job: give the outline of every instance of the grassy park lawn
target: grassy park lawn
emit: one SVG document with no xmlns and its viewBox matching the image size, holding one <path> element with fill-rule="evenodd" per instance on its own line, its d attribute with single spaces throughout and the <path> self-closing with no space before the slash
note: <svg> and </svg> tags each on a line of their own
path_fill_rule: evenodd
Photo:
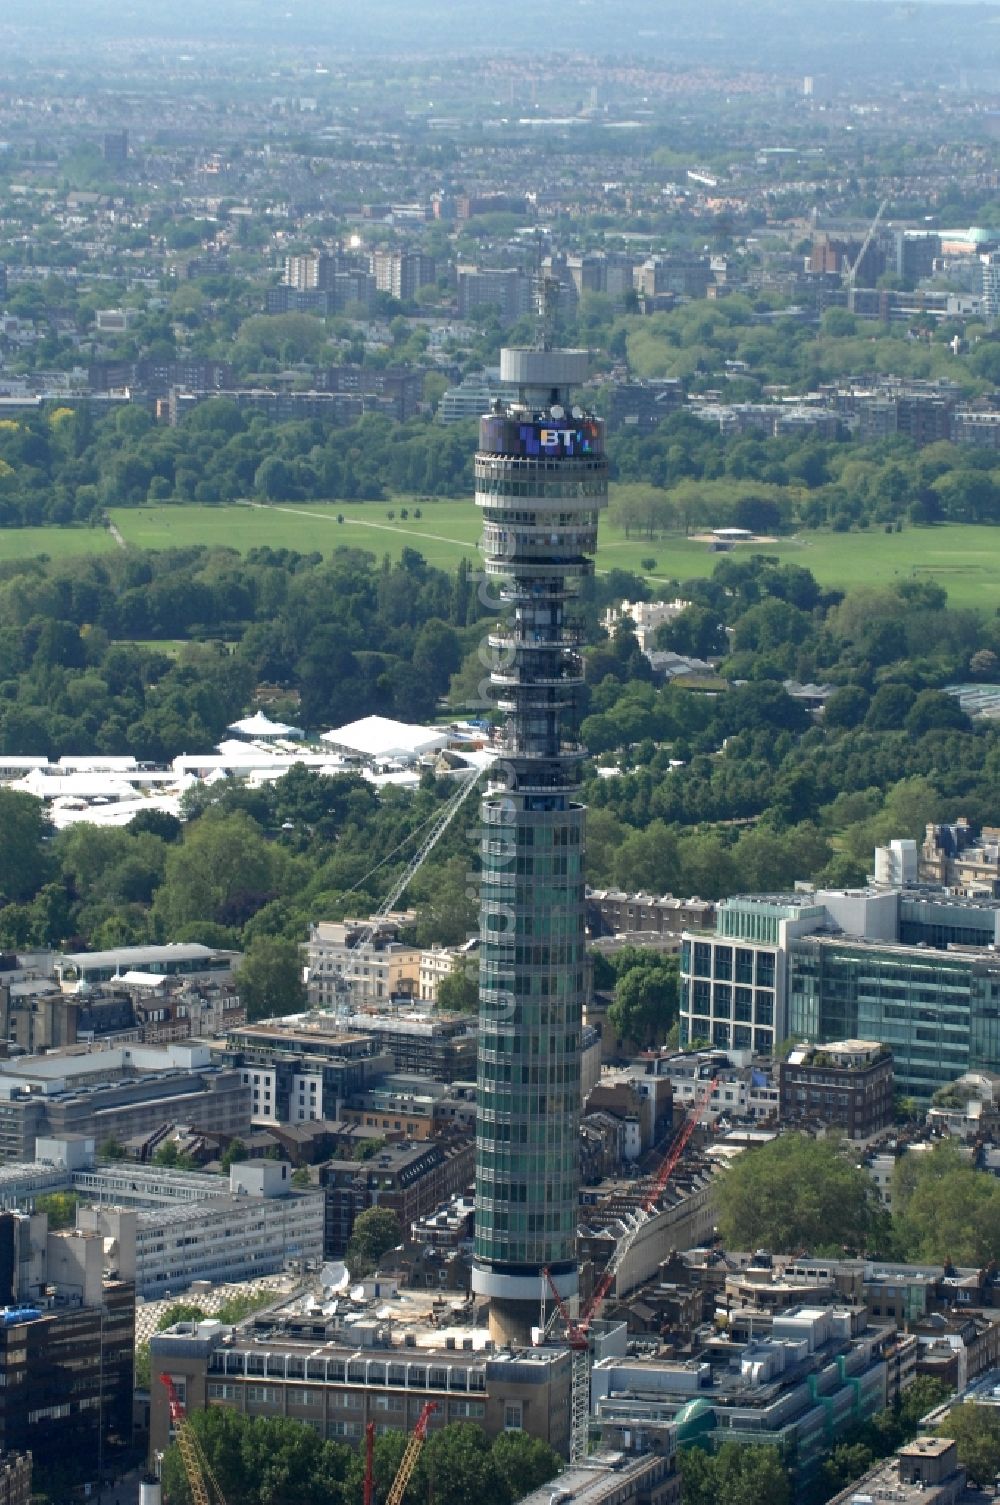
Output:
<svg viewBox="0 0 1000 1505">
<path fill-rule="evenodd" d="M 415 548 L 433 565 L 452 570 L 462 558 L 477 560 L 478 514 L 470 499 L 418 501 L 404 495 L 381 502 L 155 506 L 113 509 L 111 516 L 127 543 L 139 548 L 159 549 L 197 544 L 235 547 L 241 551 L 266 546 L 327 554 L 341 546 L 397 557 L 404 547 Z M 993 612 L 1000 603 L 1000 528 L 952 525 L 887 534 L 880 529 L 848 534 L 806 533 L 775 543 L 738 546 L 736 552 L 761 551 L 807 566 L 822 584 L 834 587 L 886 584 L 907 577 L 935 578 L 947 588 L 950 604 Z M 704 543 L 675 534 L 651 540 L 629 538 L 606 517 L 601 522 L 598 570 L 621 568 L 645 574 L 666 590 L 675 581 L 710 574 L 718 558 Z M 62 528 L 0 529 L 0 561 L 45 553 L 55 557 L 108 551 L 116 545 L 104 528 Z M 401 507 L 409 509 L 406 521 L 400 517 Z"/>
<path fill-rule="evenodd" d="M 109 552 L 117 546 L 110 534 L 103 527 L 74 527 L 38 526 L 34 527 L 0 529 L 0 562 L 32 558 L 42 555 L 59 558 Z"/>
</svg>

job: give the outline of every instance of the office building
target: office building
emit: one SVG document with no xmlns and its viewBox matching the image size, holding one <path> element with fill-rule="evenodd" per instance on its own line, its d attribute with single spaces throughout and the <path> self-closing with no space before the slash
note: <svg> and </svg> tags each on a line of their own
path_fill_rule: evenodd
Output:
<svg viewBox="0 0 1000 1505">
<path fill-rule="evenodd" d="M 692 1358 L 602 1358 L 593 1366 L 591 1388 L 593 1419 L 606 1442 L 618 1441 L 626 1428 L 636 1451 L 657 1451 L 675 1438 L 679 1447 L 698 1445 L 711 1451 L 725 1443 L 774 1446 L 789 1464 L 797 1493 L 816 1475 L 834 1440 L 885 1407 L 887 1330 L 868 1327 L 864 1309 L 804 1305 L 773 1314 L 766 1337 L 733 1333 L 709 1340 Z M 753 1332 L 763 1333 L 759 1321 Z"/>
<path fill-rule="evenodd" d="M 518 1505 L 551 1505 L 557 1495 L 557 1505 L 620 1505 L 678 1505 L 681 1497 L 681 1482 L 674 1449 L 668 1446 L 662 1453 L 640 1456 L 628 1456 L 616 1450 L 593 1453 L 561 1472 L 557 1479 L 523 1497 Z"/>
<path fill-rule="evenodd" d="M 970 1070 L 1000 1071 L 1000 900 L 972 898 L 929 887 L 874 888 L 732 898 L 719 904 L 715 936 L 686 933 L 682 939 L 680 1033 L 682 1046 L 699 1040 L 718 1048 L 769 1053 L 776 1042 L 790 1035 L 814 1045 L 847 1040 L 878 1041 L 892 1051 L 896 1091 L 924 1100 Z"/>
<path fill-rule="evenodd" d="M 536 1348 L 514 1354 L 498 1351 L 484 1331 L 433 1321 L 430 1292 L 422 1314 L 411 1290 L 402 1303 L 389 1283 L 371 1282 L 373 1301 L 357 1309 L 342 1299 L 331 1316 L 321 1309 L 301 1315 L 285 1312 L 253 1320 L 234 1330 L 215 1321 L 177 1325 L 150 1340 L 153 1370 L 170 1372 L 190 1412 L 220 1405 L 252 1417 L 285 1416 L 310 1424 L 324 1438 L 359 1443 L 370 1420 L 381 1430 L 411 1430 L 426 1402 L 436 1402 L 431 1431 L 454 1421 L 475 1421 L 490 1439 L 507 1431 L 523 1431 L 567 1455 L 569 1427 L 570 1355 L 567 1349 Z M 154 1454 L 169 1442 L 169 1415 L 163 1386 L 153 1387 L 149 1438 Z"/>
<path fill-rule="evenodd" d="M 481 419 L 475 466 L 476 502 L 482 512 L 486 578 L 496 585 L 505 620 L 490 640 L 495 655 L 491 684 L 502 719 L 495 748 L 500 756 L 482 804 L 480 927 L 480 1033 L 477 1080 L 476 1236 L 473 1290 L 489 1300 L 492 1333 L 524 1342 L 537 1318 L 545 1270 L 567 1300 L 578 1291 L 576 1253 L 582 1014 L 586 988 L 585 940 L 584 809 L 579 800 L 581 747 L 573 738 L 582 668 L 569 607 L 571 593 L 592 564 L 599 513 L 608 501 L 603 423 L 573 404 L 572 394 L 588 373 L 584 351 L 503 349 L 500 378 L 517 386 L 517 399 Z"/>
<path fill-rule="evenodd" d="M 320 1168 L 319 1177 L 325 1198 L 325 1253 L 329 1256 L 343 1256 L 358 1214 L 376 1205 L 394 1212 L 405 1231 L 414 1221 L 434 1211 L 453 1196 L 464 1192 L 473 1179 L 473 1147 L 470 1139 L 455 1139 L 447 1141 L 389 1146 L 370 1161 L 332 1160 Z"/>
<path fill-rule="evenodd" d="M 233 974 L 243 959 L 241 953 L 206 946 L 199 943 L 172 943 L 164 945 L 129 946 L 100 951 L 63 954 L 55 958 L 54 973 L 61 986 L 96 985 L 120 978 L 128 972 L 140 972 L 161 977 L 175 977 L 208 981 L 231 981 Z"/>
<path fill-rule="evenodd" d="M 218 1177 L 196 1176 L 200 1196 L 185 1198 L 182 1178 L 191 1173 L 166 1172 L 181 1183 L 177 1198 L 165 1197 L 163 1177 L 153 1181 L 144 1196 L 134 1189 L 140 1179 L 150 1182 L 150 1173 L 132 1167 L 119 1174 L 121 1186 L 103 1184 L 109 1178 L 98 1171 L 100 1203 L 78 1209 L 77 1226 L 110 1242 L 119 1277 L 131 1280 L 144 1299 L 153 1300 L 185 1291 L 194 1281 L 239 1282 L 277 1273 L 289 1268 L 319 1267 L 324 1251 L 324 1197 L 318 1189 L 293 1189 L 288 1164 L 269 1161 L 233 1164 L 227 1183 Z"/>
<path fill-rule="evenodd" d="M 921 1435 L 900 1447 L 894 1455 L 877 1463 L 865 1474 L 831 1499 L 827 1505 L 853 1505 L 859 1501 L 891 1501 L 895 1505 L 959 1505 L 967 1499 L 971 1505 L 983 1499 L 979 1489 L 968 1488 L 965 1468 L 959 1464 L 957 1444 L 951 1438 Z"/>
<path fill-rule="evenodd" d="M 41 1193 L 66 1192 L 78 1198 L 77 1229 L 103 1240 L 105 1275 L 133 1283 L 147 1301 L 182 1291 L 195 1281 L 242 1281 L 320 1260 L 323 1252 L 324 1202 L 321 1190 L 292 1188 L 289 1165 L 268 1160 L 234 1163 L 226 1177 L 132 1162 L 96 1164 L 94 1138 L 70 1136 L 39 1141 L 35 1163 L 5 1165 L 0 1172 L 0 1200 L 5 1206 L 30 1207 Z"/>
<path fill-rule="evenodd" d="M 0 1456 L 0 1505 L 29 1505 L 32 1497 L 32 1456 L 30 1452 L 22 1453 L 13 1452 Z"/>
<path fill-rule="evenodd" d="M 131 1441 L 135 1314 L 135 1288 L 129 1281 L 103 1279 L 103 1240 L 93 1235 L 49 1232 L 46 1215 L 0 1212 L 0 1369 L 0 1455 L 31 1449 L 37 1459 L 66 1458 L 82 1479 L 92 1478 L 107 1445 Z"/>
<path fill-rule="evenodd" d="M 375 926 L 367 944 L 362 948 L 360 944 L 367 934 L 367 922 L 358 920 L 320 921 L 311 926 L 307 950 L 308 994 L 310 1005 L 317 1008 L 330 1008 L 347 1003 L 354 1007 L 370 1003 L 384 1004 L 401 995 L 415 998 L 419 991 L 421 948 L 399 940 L 401 923 L 390 916 Z"/>
<path fill-rule="evenodd" d="M 314 1020 L 304 1018 L 263 1022 L 230 1030 L 224 1053 L 225 1061 L 239 1069 L 243 1082 L 252 1095 L 252 1117 L 256 1124 L 285 1125 L 338 1118 L 345 1098 L 369 1088 L 394 1069 L 394 1058 L 366 1032 L 333 1028 L 330 1016 Z"/>
<path fill-rule="evenodd" d="M 251 1092 L 236 1069 L 215 1064 L 207 1045 L 178 1041 L 165 1046 L 126 1045 L 84 1053 L 67 1051 L 0 1062 L 0 1161 L 33 1161 L 38 1137 L 85 1135 L 101 1143 L 113 1137 L 121 1142 L 175 1122 L 210 1132 L 244 1136 L 250 1130 Z"/>
<path fill-rule="evenodd" d="M 919 853 L 919 879 L 924 882 L 944 885 L 961 896 L 981 896 L 1000 897 L 1000 829 L 985 826 L 977 836 L 967 819 L 960 818 L 953 824 L 927 824 Z"/>
<path fill-rule="evenodd" d="M 1000 252 L 992 252 L 981 255 L 982 275 L 982 294 L 985 316 L 993 324 L 1000 315 Z"/>
<path fill-rule="evenodd" d="M 896 261 L 895 272 L 902 278 L 912 284 L 933 275 L 935 259 L 941 256 L 942 247 L 940 235 L 930 232 L 901 230 L 896 232 L 895 241 Z"/>
</svg>

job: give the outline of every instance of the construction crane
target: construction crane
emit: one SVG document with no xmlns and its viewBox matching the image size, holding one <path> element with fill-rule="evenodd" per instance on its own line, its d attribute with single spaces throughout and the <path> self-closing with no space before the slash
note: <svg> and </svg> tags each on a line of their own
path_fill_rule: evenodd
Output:
<svg viewBox="0 0 1000 1505">
<path fill-rule="evenodd" d="M 542 1271 L 554 1299 L 554 1310 L 547 1323 L 543 1323 L 542 1334 L 547 1337 L 558 1316 L 564 1325 L 571 1354 L 571 1405 L 570 1462 L 578 1462 L 586 1457 L 588 1440 L 590 1399 L 590 1353 L 589 1330 L 638 1236 L 653 1212 L 706 1109 L 717 1084 L 717 1078 L 712 1078 L 694 1103 L 678 1134 L 663 1160 L 650 1188 L 636 1212 L 632 1214 L 625 1232 L 619 1241 L 582 1314 L 575 1319 L 571 1316 L 548 1269 Z"/>
<path fill-rule="evenodd" d="M 363 1505 L 373 1505 L 374 1487 L 374 1454 L 375 1422 L 368 1422 L 365 1429 L 365 1469 L 363 1495 Z"/>
<path fill-rule="evenodd" d="M 408 1484 L 415 1468 L 425 1441 L 430 1417 L 438 1408 L 437 1403 L 432 1400 L 424 1405 L 404 1452 L 398 1471 L 387 1495 L 385 1505 L 400 1505 Z"/>
<path fill-rule="evenodd" d="M 191 1425 L 172 1378 L 164 1373 L 158 1377 L 168 1391 L 170 1419 L 192 1496 L 196 1505 L 213 1505 L 213 1496 L 215 1505 L 226 1505 L 226 1499 L 198 1438 Z"/>
<path fill-rule="evenodd" d="M 428 831 L 402 873 L 394 882 L 383 900 L 361 929 L 350 947 L 348 960 L 343 971 L 336 979 L 338 990 L 343 989 L 345 1005 L 351 981 L 356 974 L 364 954 L 372 945 L 381 923 L 394 908 L 403 893 L 450 825 L 454 817 L 479 783 L 486 769 L 481 769 L 463 778 L 444 806 L 432 820 Z M 385 858 L 372 871 L 389 859 Z"/>
<path fill-rule="evenodd" d="M 889 204 L 889 199 L 883 199 L 868 229 L 860 250 L 853 263 L 848 270 L 845 277 L 845 284 L 847 291 L 847 310 L 853 313 L 855 308 L 855 288 L 858 271 L 875 235 L 884 214 Z"/>
</svg>

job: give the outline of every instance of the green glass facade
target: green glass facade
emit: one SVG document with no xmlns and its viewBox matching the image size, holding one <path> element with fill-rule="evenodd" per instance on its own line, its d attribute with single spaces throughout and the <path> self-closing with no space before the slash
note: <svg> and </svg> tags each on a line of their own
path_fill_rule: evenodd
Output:
<svg viewBox="0 0 1000 1505">
<path fill-rule="evenodd" d="M 809 936 L 793 939 L 788 952 L 788 1027 L 791 1034 L 816 1043 L 847 1038 L 876 1039 L 893 1049 L 896 1090 L 923 1100 L 970 1069 L 997 1070 L 1000 1065 L 1000 958 Z"/>
<path fill-rule="evenodd" d="M 568 605 L 596 547 L 598 513 L 608 497 L 603 424 L 568 407 L 568 391 L 587 364 L 577 352 L 505 351 L 503 355 L 519 391 L 518 401 L 482 420 L 475 466 L 477 503 L 482 511 L 486 579 L 495 582 L 503 622 L 490 637 L 492 694 L 503 719 L 495 745 L 499 756 L 482 807 L 480 923 L 480 1039 L 478 1056 L 474 1291 L 491 1299 L 491 1313 L 505 1305 L 523 1308 L 508 1330 L 523 1330 L 525 1309 L 535 1321 L 546 1267 L 568 1297 L 577 1287 L 575 1246 L 579 1188 L 580 1051 L 585 982 L 584 810 L 577 797 L 582 748 L 574 741 L 583 668 Z"/>
</svg>

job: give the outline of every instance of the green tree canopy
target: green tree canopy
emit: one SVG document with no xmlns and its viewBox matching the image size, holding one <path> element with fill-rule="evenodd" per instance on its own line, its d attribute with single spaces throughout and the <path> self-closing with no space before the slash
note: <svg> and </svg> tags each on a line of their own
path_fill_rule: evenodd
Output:
<svg viewBox="0 0 1000 1505">
<path fill-rule="evenodd" d="M 387 1208 L 371 1207 L 360 1213 L 355 1221 L 347 1249 L 346 1258 L 352 1279 L 357 1279 L 368 1273 L 374 1268 L 382 1254 L 398 1245 L 403 1240 L 403 1231 L 396 1214 Z"/>
<path fill-rule="evenodd" d="M 715 1454 L 709 1454 L 697 1447 L 680 1450 L 678 1458 L 682 1479 L 682 1498 L 685 1505 L 790 1505 L 791 1491 L 789 1476 L 777 1448 L 724 1442 Z"/>
<path fill-rule="evenodd" d="M 777 1252 L 874 1249 L 885 1236 L 885 1219 L 872 1178 L 850 1160 L 845 1144 L 834 1135 L 818 1140 L 802 1133 L 789 1133 L 739 1156 L 721 1176 L 718 1187 L 719 1231 L 727 1248 L 752 1250 L 761 1247 Z"/>
<path fill-rule="evenodd" d="M 248 947 L 235 979 L 250 1020 L 300 1012 L 305 1006 L 306 996 L 302 973 L 302 955 L 298 943 L 279 936 L 264 935 L 254 939 Z"/>
<path fill-rule="evenodd" d="M 967 1470 L 971 1482 L 983 1488 L 990 1488 L 1000 1470 L 1000 1416 L 995 1407 L 966 1402 L 952 1408 L 938 1429 L 938 1435 L 951 1438 L 957 1443 L 959 1459 Z"/>
<path fill-rule="evenodd" d="M 608 1019 L 619 1038 L 631 1041 L 642 1047 L 663 1044 L 678 1015 L 678 958 L 651 951 L 643 951 L 635 964 L 619 972 L 615 985 L 613 1001 L 608 1011 Z"/>
<path fill-rule="evenodd" d="M 926 1152 L 908 1152 L 897 1161 L 893 1177 L 893 1204 L 895 1236 L 904 1258 L 982 1266 L 992 1261 L 1000 1244 L 1000 1181 L 973 1168 L 951 1140 L 943 1140 Z"/>
<path fill-rule="evenodd" d="M 478 960 L 473 957 L 459 962 L 453 967 L 452 971 L 440 980 L 437 990 L 437 1006 L 443 1010 L 457 1012 L 474 1012 L 478 1009 L 479 993 Z"/>
</svg>

